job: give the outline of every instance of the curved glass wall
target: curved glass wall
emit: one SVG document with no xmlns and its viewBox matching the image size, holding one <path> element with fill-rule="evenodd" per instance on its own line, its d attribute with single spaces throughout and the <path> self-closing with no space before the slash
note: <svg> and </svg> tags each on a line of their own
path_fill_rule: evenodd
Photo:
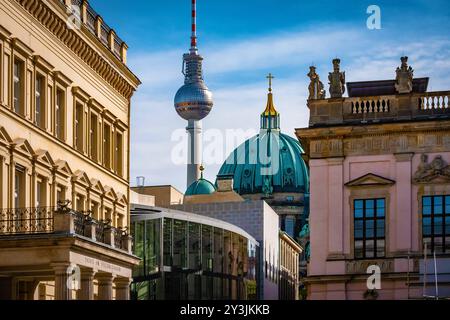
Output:
<svg viewBox="0 0 450 320">
<path fill-rule="evenodd" d="M 256 257 L 257 245 L 255 241 L 251 240 L 240 234 L 219 227 L 201 223 L 166 217 L 154 217 L 148 215 L 132 215 L 132 234 L 135 240 L 134 253 L 142 259 L 140 265 L 135 268 L 133 275 L 134 281 L 132 285 L 132 299 L 141 300 L 154 300 L 158 299 L 173 300 L 184 300 L 257 299 L 257 264 Z"/>
</svg>

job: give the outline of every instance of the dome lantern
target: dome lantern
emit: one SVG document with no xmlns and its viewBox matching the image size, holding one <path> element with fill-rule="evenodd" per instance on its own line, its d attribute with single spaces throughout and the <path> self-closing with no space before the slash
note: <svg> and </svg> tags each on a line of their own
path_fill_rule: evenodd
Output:
<svg viewBox="0 0 450 320">
<path fill-rule="evenodd" d="M 266 77 L 269 81 L 269 85 L 267 102 L 266 107 L 261 116 L 261 130 L 280 130 L 280 115 L 277 111 L 274 104 L 273 100 L 272 85 L 272 81 L 275 77 L 271 73 Z"/>
</svg>

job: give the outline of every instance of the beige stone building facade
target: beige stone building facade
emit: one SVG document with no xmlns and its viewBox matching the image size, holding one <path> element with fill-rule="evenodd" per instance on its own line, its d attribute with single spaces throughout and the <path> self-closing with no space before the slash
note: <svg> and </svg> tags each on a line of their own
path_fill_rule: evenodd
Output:
<svg viewBox="0 0 450 320">
<path fill-rule="evenodd" d="M 0 297 L 7 299 L 55 298 L 66 299 L 73 297 L 93 299 L 127 298 L 132 266 L 139 261 L 131 253 L 131 242 L 126 230 L 129 223 L 129 136 L 130 98 L 141 82 L 126 66 L 127 46 L 89 5 L 87 1 L 51 0 L 6 0 L 0 2 L 0 237 Z M 73 290 L 67 287 L 67 280 L 81 267 L 81 290 Z"/>
</svg>

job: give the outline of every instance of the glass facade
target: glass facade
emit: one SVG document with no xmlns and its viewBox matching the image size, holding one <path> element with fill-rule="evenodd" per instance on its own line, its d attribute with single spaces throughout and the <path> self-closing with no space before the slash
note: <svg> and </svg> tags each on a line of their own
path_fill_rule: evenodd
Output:
<svg viewBox="0 0 450 320">
<path fill-rule="evenodd" d="M 256 242 L 242 235 L 219 227 L 197 222 L 148 214 L 137 215 L 132 214 L 132 234 L 135 240 L 134 253 L 142 259 L 140 265 L 136 267 L 133 273 L 132 294 L 132 299 L 141 300 L 185 300 L 256 299 L 257 267 L 256 255 L 257 249 Z"/>
</svg>

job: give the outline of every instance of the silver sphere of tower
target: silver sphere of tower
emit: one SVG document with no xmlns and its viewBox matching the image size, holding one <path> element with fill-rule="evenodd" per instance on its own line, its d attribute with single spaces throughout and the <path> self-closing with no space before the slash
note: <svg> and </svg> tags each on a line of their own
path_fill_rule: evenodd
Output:
<svg viewBox="0 0 450 320">
<path fill-rule="evenodd" d="M 213 106 L 212 92 L 208 88 L 203 81 L 199 82 L 190 83 L 183 85 L 177 92 L 174 100 L 175 108 L 180 117 L 186 120 L 200 120 L 206 117 L 210 112 Z"/>
<path fill-rule="evenodd" d="M 199 55 L 196 48 L 192 47 L 189 53 L 183 55 L 183 73 L 185 77 L 184 84 L 176 93 L 174 101 L 175 108 L 180 117 L 186 120 L 200 120 L 206 117 L 210 112 L 213 106 L 212 94 L 206 85 L 203 78 L 202 65 L 203 57 Z"/>
</svg>

